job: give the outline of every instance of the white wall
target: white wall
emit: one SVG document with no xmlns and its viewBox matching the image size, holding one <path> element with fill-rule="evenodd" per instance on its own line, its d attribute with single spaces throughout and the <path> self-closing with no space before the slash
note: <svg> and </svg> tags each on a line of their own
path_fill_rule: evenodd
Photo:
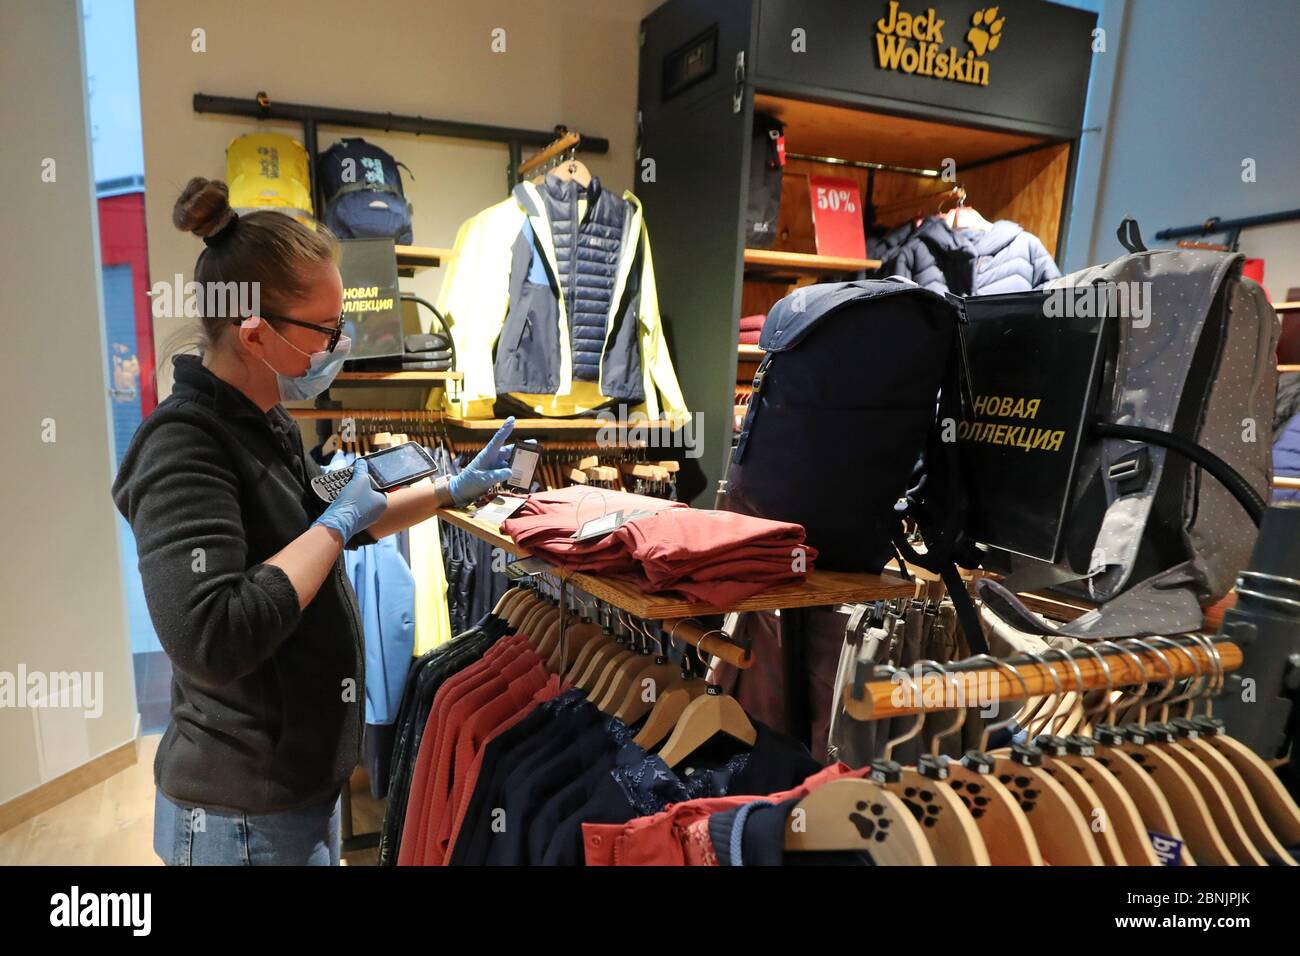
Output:
<svg viewBox="0 0 1300 956">
<path fill-rule="evenodd" d="M 1113 233 L 1124 215 L 1135 215 L 1150 246 L 1158 229 L 1192 224 L 1213 216 L 1226 219 L 1300 207 L 1300 74 L 1296 73 L 1300 43 L 1300 15 L 1294 0 L 1251 0 L 1234 4 L 1219 0 L 1105 0 L 1101 21 L 1108 31 L 1108 53 L 1097 55 L 1086 126 L 1102 125 L 1100 133 L 1085 133 L 1067 269 L 1110 259 L 1122 251 Z M 1265 286 L 1274 300 L 1282 300 L 1288 287 L 1300 285 L 1300 222 L 1243 232 L 1241 251 L 1266 258 Z M 1242 182 L 1242 160 L 1248 157 L 1257 161 L 1257 182 Z"/>
<path fill-rule="evenodd" d="M 224 151 L 231 138 L 259 127 L 255 121 L 193 113 L 194 92 L 251 98 L 260 89 L 283 101 L 545 130 L 560 124 L 610 140 L 609 154 L 583 157 L 597 177 L 618 190 L 629 188 L 633 165 L 639 21 L 659 1 L 511 0 L 477 4 L 454 0 L 337 0 L 268 4 L 239 0 L 137 0 L 137 31 L 144 136 L 151 279 L 191 273 L 201 243 L 170 226 L 171 205 L 189 176 L 224 177 Z M 340 135 L 362 135 L 408 165 L 415 175 L 404 183 L 414 207 L 414 240 L 421 245 L 450 246 L 460 222 L 506 195 L 507 148 L 495 144 L 324 128 L 318 145 L 324 149 Z M 402 285 L 433 301 L 441 281 L 441 270 L 430 270 Z M 160 350 L 182 321 L 163 320 L 155 331 Z M 506 52 L 493 53 L 490 44 L 494 28 L 505 29 Z M 206 53 L 192 52 L 192 30 L 205 30 Z M 300 126 L 268 127 L 300 137 Z"/>
<path fill-rule="evenodd" d="M 103 712 L 97 719 L 77 710 L 0 707 L 0 804 L 134 737 L 136 710 L 110 489 L 112 474 L 105 349 L 100 310 L 98 242 L 90 163 L 79 10 L 75 0 L 5 0 L 0 7 L 0 125 L 6 136 L 0 155 L 0 181 L 10 184 L 0 228 L 0 300 L 5 342 L 0 350 L 0 383 L 6 408 L 0 422 L 5 478 L 0 496 L 6 544 L 4 571 L 0 576 L 0 672 L 89 672 L 103 680 Z M 55 182 L 42 181 L 43 162 L 53 159 Z M 52 422 L 54 442 L 43 441 L 47 420 Z"/>
</svg>

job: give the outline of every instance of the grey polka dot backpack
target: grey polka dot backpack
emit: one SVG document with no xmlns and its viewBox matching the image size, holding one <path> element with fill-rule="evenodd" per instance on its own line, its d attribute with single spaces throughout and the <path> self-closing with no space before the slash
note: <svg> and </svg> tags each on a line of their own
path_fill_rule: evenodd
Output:
<svg viewBox="0 0 1300 956">
<path fill-rule="evenodd" d="M 997 549 L 987 551 L 984 564 L 1010 574 L 1002 583 L 982 579 L 978 590 L 988 609 L 1013 626 L 1036 633 L 1099 639 L 1185 632 L 1202 626 L 1202 608 L 1226 595 L 1249 559 L 1271 484 L 1271 437 L 1280 321 L 1259 285 L 1242 276 L 1243 255 L 1199 249 L 1146 250 L 1135 222 L 1125 219 L 1118 233 L 1128 255 L 1063 277 L 1036 294 L 1071 303 L 1110 301 L 1112 310 L 1100 339 L 1092 420 L 1083 420 L 1057 552 L 1049 561 Z M 1099 608 L 1059 629 L 1044 625 L 1014 595 L 1043 588 L 1099 604 Z M 1050 445 L 1052 437 L 1017 431 L 1023 450 L 1010 452 L 1007 462 L 1029 461 L 1035 440 Z M 1128 293 L 1127 307 L 1114 309 L 1114 289 Z M 991 435 L 1005 439 L 1018 424 L 1009 417 L 1008 428 Z M 972 357 L 972 375 L 979 389 L 980 363 Z M 1015 411 L 1001 398 L 995 411 Z"/>
</svg>

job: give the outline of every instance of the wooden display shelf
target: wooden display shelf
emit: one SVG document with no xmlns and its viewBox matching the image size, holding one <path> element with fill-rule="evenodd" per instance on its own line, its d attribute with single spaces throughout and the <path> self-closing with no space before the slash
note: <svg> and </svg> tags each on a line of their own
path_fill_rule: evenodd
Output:
<svg viewBox="0 0 1300 956">
<path fill-rule="evenodd" d="M 430 268 L 436 268 L 452 257 L 453 253 L 451 249 L 422 246 L 416 246 L 396 245 L 395 250 L 398 268 L 400 275 L 409 277 L 420 271 Z"/>
<path fill-rule="evenodd" d="M 374 385 L 392 384 L 411 385 L 423 383 L 442 383 L 448 381 L 463 381 L 463 371 L 343 371 L 338 374 L 332 384 Z"/>
<path fill-rule="evenodd" d="M 762 271 L 780 274 L 821 275 L 829 273 L 852 272 L 879 268 L 883 263 L 879 260 L 820 255 L 774 250 L 744 249 L 744 261 L 747 271 Z"/>
<path fill-rule="evenodd" d="M 740 344 L 738 347 L 738 355 L 741 360 L 757 361 L 762 359 L 767 352 L 759 346 L 747 344 Z"/>
<path fill-rule="evenodd" d="M 1271 304 L 1273 308 L 1278 314 L 1296 313 L 1300 312 L 1300 300 L 1295 301 L 1288 301 Z"/>
<path fill-rule="evenodd" d="M 914 591 L 914 584 L 894 574 L 873 575 L 813 570 L 808 573 L 804 583 L 770 588 L 764 592 L 725 608 L 702 602 L 678 599 L 667 595 L 648 594 L 627 583 L 580 572 L 555 572 L 574 586 L 643 620 L 662 620 L 739 611 L 771 610 L 864 602 L 887 598 L 910 597 Z M 445 509 L 438 512 L 440 518 L 517 557 L 531 556 L 492 525 L 478 520 L 461 510 Z"/>
</svg>

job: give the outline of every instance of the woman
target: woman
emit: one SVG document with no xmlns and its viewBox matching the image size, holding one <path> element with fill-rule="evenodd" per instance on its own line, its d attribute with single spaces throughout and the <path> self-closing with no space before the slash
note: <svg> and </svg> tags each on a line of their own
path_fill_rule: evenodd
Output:
<svg viewBox="0 0 1300 956">
<path fill-rule="evenodd" d="M 508 476 L 504 442 L 514 424 L 510 419 L 472 464 L 458 474 L 389 493 L 374 491 L 363 460 L 338 498 L 326 507 L 307 485 L 321 471 L 303 451 L 300 433 L 280 401 L 310 399 L 328 387 L 348 353 L 350 341 L 341 335 L 342 290 L 336 241 L 326 233 L 271 210 L 239 216 L 230 208 L 225 184 L 196 177 L 174 204 L 173 224 L 205 239 L 194 276 L 202 291 L 218 283 L 256 283 L 260 304 L 256 316 L 202 315 L 202 354 L 174 358 L 174 391 L 139 427 L 114 484 L 114 500 L 135 531 L 146 600 L 157 634 L 173 665 L 171 721 L 156 754 L 155 850 L 167 864 L 338 864 L 338 796 L 359 759 L 364 716 L 363 639 L 354 594 L 343 570 L 341 552 L 425 520 L 440 506 L 471 502 Z"/>
</svg>

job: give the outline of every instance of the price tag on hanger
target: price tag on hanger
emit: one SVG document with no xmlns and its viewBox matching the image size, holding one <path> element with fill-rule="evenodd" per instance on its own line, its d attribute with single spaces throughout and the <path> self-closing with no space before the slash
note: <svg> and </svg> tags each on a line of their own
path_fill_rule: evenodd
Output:
<svg viewBox="0 0 1300 956">
<path fill-rule="evenodd" d="M 817 251 L 819 255 L 866 258 L 866 249 L 861 196 L 857 182 L 853 179 L 813 175 L 809 175 L 809 190 Z"/>
</svg>

